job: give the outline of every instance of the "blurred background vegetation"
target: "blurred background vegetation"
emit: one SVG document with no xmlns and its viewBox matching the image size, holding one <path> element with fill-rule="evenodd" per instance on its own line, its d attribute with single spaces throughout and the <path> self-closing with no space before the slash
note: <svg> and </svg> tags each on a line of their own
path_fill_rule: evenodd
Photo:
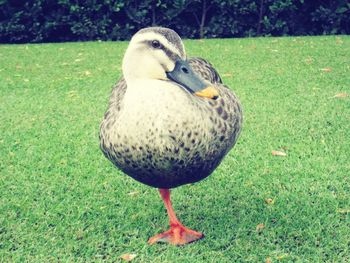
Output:
<svg viewBox="0 0 350 263">
<path fill-rule="evenodd" d="M 179 32 L 181 36 L 186 38 L 237 37 L 300 35 L 350 34 L 350 1 L 346 0 L 333 1 L 329 0 L 224 0 L 150 0 L 132 1 L 110 0 L 39 0 L 33 1 L 11 0 L 0 0 L 0 42 L 6 43 L 78 41 L 95 40 L 122 40 L 129 39 L 139 28 L 158 25 L 169 27 Z"/>
</svg>

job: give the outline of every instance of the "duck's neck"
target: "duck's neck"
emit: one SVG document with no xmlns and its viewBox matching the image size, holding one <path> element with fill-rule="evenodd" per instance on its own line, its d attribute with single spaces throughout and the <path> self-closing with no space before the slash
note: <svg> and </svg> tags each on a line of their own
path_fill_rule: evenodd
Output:
<svg viewBox="0 0 350 263">
<path fill-rule="evenodd" d="M 135 79 L 127 82 L 127 91 L 125 95 L 125 99 L 134 105 L 140 103 L 142 104 L 157 103 L 157 101 L 165 99 L 170 96 L 169 91 L 171 93 L 174 88 L 173 85 L 169 84 L 170 82 L 162 80 L 146 79 Z"/>
</svg>

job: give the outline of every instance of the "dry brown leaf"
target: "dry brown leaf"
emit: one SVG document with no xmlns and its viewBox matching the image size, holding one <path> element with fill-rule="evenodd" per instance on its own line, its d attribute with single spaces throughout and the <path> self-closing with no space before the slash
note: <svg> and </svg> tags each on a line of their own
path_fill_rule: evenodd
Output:
<svg viewBox="0 0 350 263">
<path fill-rule="evenodd" d="M 311 64 L 313 61 L 314 60 L 310 57 L 309 57 L 305 59 L 305 61 L 307 64 Z"/>
<path fill-rule="evenodd" d="M 80 240 L 83 239 L 84 235 L 84 233 L 82 229 L 79 229 L 76 233 L 76 239 Z"/>
<path fill-rule="evenodd" d="M 341 44 L 340 45 L 344 43 L 343 42 L 341 38 L 337 37 L 336 40 L 336 44 L 339 44 L 337 45 Z"/>
<path fill-rule="evenodd" d="M 267 263 L 271 263 L 272 261 L 270 257 L 267 257 L 265 262 Z"/>
<path fill-rule="evenodd" d="M 270 205 L 274 204 L 275 201 L 271 198 L 266 198 L 265 201 L 266 204 L 270 204 Z"/>
<path fill-rule="evenodd" d="M 130 254 L 126 253 L 128 254 L 124 254 L 119 257 L 126 261 L 131 261 L 138 255 L 134 254 Z"/>
<path fill-rule="evenodd" d="M 261 232 L 265 227 L 266 226 L 262 223 L 261 223 L 256 226 L 256 230 L 257 232 Z"/>
<path fill-rule="evenodd" d="M 329 67 L 325 67 L 327 68 L 322 68 L 321 71 L 326 72 L 330 72 L 333 70 Z"/>
<path fill-rule="evenodd" d="M 84 72 L 84 75 L 87 76 L 91 75 L 91 72 L 87 70 L 87 71 Z"/>
<path fill-rule="evenodd" d="M 288 257 L 288 254 L 281 254 L 283 255 L 277 256 L 278 261 L 279 260 L 282 260 L 287 257 Z"/>
<path fill-rule="evenodd" d="M 234 75 L 231 73 L 225 73 L 221 75 L 224 77 L 231 77 Z"/>
<path fill-rule="evenodd" d="M 348 93 L 344 92 L 340 92 L 342 93 L 338 93 L 332 98 L 343 98 L 348 97 Z"/>
<path fill-rule="evenodd" d="M 67 160 L 63 159 L 59 162 L 61 165 L 66 165 L 67 164 Z"/>
<path fill-rule="evenodd" d="M 350 213 L 350 209 L 337 209 L 337 211 L 336 209 L 337 213 L 345 214 Z"/>
<path fill-rule="evenodd" d="M 67 96 L 71 98 L 76 97 L 78 95 L 77 92 L 78 91 L 72 90 L 68 92 L 67 91 Z"/>
<path fill-rule="evenodd" d="M 273 156 L 287 156 L 287 154 L 285 152 L 273 150 L 272 152 L 271 152 Z"/>
<path fill-rule="evenodd" d="M 135 196 L 139 194 L 139 191 L 131 191 L 133 192 L 129 192 L 128 195 L 131 196 Z"/>
</svg>

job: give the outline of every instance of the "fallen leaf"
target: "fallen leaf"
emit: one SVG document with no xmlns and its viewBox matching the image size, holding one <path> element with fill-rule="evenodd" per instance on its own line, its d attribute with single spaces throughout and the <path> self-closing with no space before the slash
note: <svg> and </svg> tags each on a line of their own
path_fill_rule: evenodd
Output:
<svg viewBox="0 0 350 263">
<path fill-rule="evenodd" d="M 261 223 L 256 226 L 256 230 L 257 232 L 261 232 L 265 227 L 266 226 L 262 223 Z"/>
<path fill-rule="evenodd" d="M 265 201 L 266 204 L 270 204 L 270 205 L 274 204 L 274 200 L 271 198 L 266 198 Z"/>
<path fill-rule="evenodd" d="M 224 77 L 232 77 L 232 73 L 225 73 L 221 75 Z"/>
<path fill-rule="evenodd" d="M 350 213 L 350 209 L 337 209 L 336 212 L 338 213 L 345 214 Z"/>
<path fill-rule="evenodd" d="M 325 67 L 327 68 L 322 68 L 321 71 L 326 72 L 330 72 L 333 70 L 329 67 Z"/>
<path fill-rule="evenodd" d="M 338 93 L 332 98 L 343 98 L 348 97 L 348 93 L 344 92 L 340 93 Z"/>
<path fill-rule="evenodd" d="M 84 233 L 82 229 L 79 229 L 76 233 L 76 239 L 79 240 L 83 239 Z"/>
<path fill-rule="evenodd" d="M 271 263 L 272 261 L 270 257 L 266 258 L 266 262 L 265 260 L 266 263 Z"/>
<path fill-rule="evenodd" d="M 307 64 L 311 64 L 313 61 L 314 60 L 310 57 L 309 57 L 305 59 L 305 61 Z"/>
<path fill-rule="evenodd" d="M 67 160 L 63 159 L 59 162 L 61 165 L 66 165 L 67 164 Z"/>
<path fill-rule="evenodd" d="M 272 153 L 273 156 L 287 156 L 287 154 L 285 152 L 273 150 Z"/>
<path fill-rule="evenodd" d="M 87 70 L 87 71 L 84 72 L 84 75 L 87 76 L 91 75 L 91 72 Z"/>
<path fill-rule="evenodd" d="M 139 218 L 139 214 L 132 214 L 130 218 L 133 220 L 137 220 L 135 219 Z"/>
<path fill-rule="evenodd" d="M 130 196 L 134 196 L 139 194 L 139 191 L 131 191 L 133 192 L 129 192 L 128 195 Z"/>
<path fill-rule="evenodd" d="M 134 254 L 124 254 L 119 257 L 126 261 L 131 261 L 138 255 Z"/>
<path fill-rule="evenodd" d="M 77 92 L 78 91 L 72 90 L 68 92 L 67 91 L 67 96 L 71 98 L 76 97 L 78 95 Z"/>
<path fill-rule="evenodd" d="M 278 258 L 276 259 L 281 260 L 289 256 L 287 255 L 289 254 L 283 254 L 279 256 L 276 257 Z"/>
<path fill-rule="evenodd" d="M 263 174 L 268 174 L 272 171 L 270 169 L 266 168 L 264 168 Z"/>
<path fill-rule="evenodd" d="M 254 50 L 256 49 L 256 45 L 251 45 L 250 48 Z"/>
<path fill-rule="evenodd" d="M 337 37 L 336 40 L 336 44 L 339 44 L 337 45 L 341 44 L 340 45 L 344 43 L 343 42 L 341 38 Z"/>
</svg>

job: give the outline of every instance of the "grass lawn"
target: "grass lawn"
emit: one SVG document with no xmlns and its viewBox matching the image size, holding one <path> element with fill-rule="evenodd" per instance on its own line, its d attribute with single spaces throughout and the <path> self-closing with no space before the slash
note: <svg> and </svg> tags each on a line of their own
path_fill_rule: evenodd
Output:
<svg viewBox="0 0 350 263">
<path fill-rule="evenodd" d="M 206 57 L 217 68 L 225 83 L 235 90 L 243 105 L 245 118 L 244 127 L 237 145 L 213 174 L 203 182 L 178 188 L 173 191 L 173 201 L 176 212 L 185 225 L 204 233 L 206 238 L 182 248 L 163 244 L 150 246 L 146 242 L 149 237 L 168 228 L 166 212 L 157 191 L 133 180 L 114 168 L 99 150 L 98 134 L 99 124 L 106 109 L 112 84 L 121 76 L 121 61 L 127 42 L 97 42 L 30 45 L 0 45 L 0 261 L 37 262 L 121 261 L 120 256 L 125 253 L 137 254 L 134 262 L 350 262 L 350 36 L 329 37 L 267 38 L 210 40 L 186 40 L 185 44 L 189 55 Z M 286 152 L 287 156 L 272 156 L 273 150 Z"/>
</svg>

